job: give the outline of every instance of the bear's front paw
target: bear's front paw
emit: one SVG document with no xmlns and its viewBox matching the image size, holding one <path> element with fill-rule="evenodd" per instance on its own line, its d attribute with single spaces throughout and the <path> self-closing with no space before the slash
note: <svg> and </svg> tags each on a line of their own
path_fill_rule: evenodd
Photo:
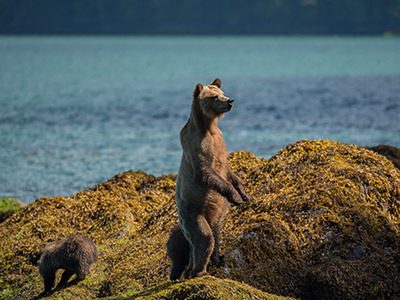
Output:
<svg viewBox="0 0 400 300">
<path fill-rule="evenodd" d="M 252 200 L 251 196 L 247 195 L 245 191 L 244 186 L 241 184 L 239 184 L 236 188 L 241 197 L 241 199 L 245 202 L 250 201 Z"/>
<path fill-rule="evenodd" d="M 242 197 L 235 191 L 231 194 L 231 195 L 227 197 L 228 201 L 233 204 L 235 205 L 239 205 L 243 203 Z"/>
<path fill-rule="evenodd" d="M 247 202 L 252 201 L 252 197 L 251 196 L 246 194 L 242 194 L 241 196 L 243 200 L 243 201 Z"/>
</svg>

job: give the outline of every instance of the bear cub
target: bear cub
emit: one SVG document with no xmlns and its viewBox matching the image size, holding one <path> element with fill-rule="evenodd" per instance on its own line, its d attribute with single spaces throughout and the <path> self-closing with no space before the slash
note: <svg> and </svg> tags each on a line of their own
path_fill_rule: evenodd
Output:
<svg viewBox="0 0 400 300">
<path fill-rule="evenodd" d="M 184 271 L 184 278 L 192 278 L 207 275 L 207 264 L 211 258 L 216 264 L 220 264 L 219 247 L 219 236 L 221 220 L 226 213 L 228 206 L 228 201 L 234 205 L 238 205 L 251 199 L 246 194 L 241 179 L 233 173 L 228 164 L 228 152 L 222 134 L 218 126 L 218 119 L 233 108 L 234 100 L 225 96 L 221 88 L 221 81 L 217 78 L 209 85 L 204 86 L 200 84 L 196 85 L 193 94 L 193 99 L 189 119 L 180 131 L 180 140 L 182 148 L 182 156 L 176 184 L 176 202 L 180 226 L 175 226 L 172 230 L 170 237 L 167 243 L 167 254 L 172 261 L 171 280 L 178 279 Z"/>
<path fill-rule="evenodd" d="M 91 265 L 97 261 L 98 257 L 98 251 L 96 246 L 90 238 L 79 234 L 74 234 L 60 241 L 54 242 L 46 246 L 44 251 L 38 263 L 39 274 L 40 273 L 44 280 L 45 293 L 50 292 L 55 285 L 56 273 L 58 269 L 64 269 L 59 286 L 66 284 L 71 277 L 76 273 L 76 279 L 71 282 L 76 283 L 85 279 L 86 275 L 89 274 Z"/>
</svg>

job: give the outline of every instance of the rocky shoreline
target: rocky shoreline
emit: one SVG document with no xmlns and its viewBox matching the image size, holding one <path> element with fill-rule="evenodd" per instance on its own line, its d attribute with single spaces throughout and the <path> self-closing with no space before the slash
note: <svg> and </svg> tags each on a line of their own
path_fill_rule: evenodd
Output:
<svg viewBox="0 0 400 300">
<path fill-rule="evenodd" d="M 103 183 L 69 197 L 41 198 L 15 213 L 0 225 L 0 299 L 31 299 L 39 295 L 44 286 L 36 265 L 45 245 L 74 233 L 85 234 L 94 240 L 99 250 L 99 260 L 92 268 L 91 274 L 81 283 L 54 291 L 47 299 L 159 299 L 194 297 L 198 299 L 246 299 L 246 294 L 255 299 L 277 299 L 272 294 L 301 299 L 395 299 L 400 292 L 400 171 L 386 157 L 365 148 L 328 141 L 312 141 L 304 140 L 289 145 L 267 161 L 245 151 L 231 153 L 230 160 L 231 168 L 244 180 L 247 191 L 253 198 L 253 202 L 237 207 L 231 207 L 224 221 L 221 236 L 221 254 L 225 255 L 224 267 L 210 266 L 210 276 L 194 280 L 170 282 L 168 278 L 170 263 L 166 257 L 166 243 L 170 229 L 177 221 L 174 193 L 176 176 L 172 174 L 157 177 L 138 171 L 119 174 Z"/>
</svg>

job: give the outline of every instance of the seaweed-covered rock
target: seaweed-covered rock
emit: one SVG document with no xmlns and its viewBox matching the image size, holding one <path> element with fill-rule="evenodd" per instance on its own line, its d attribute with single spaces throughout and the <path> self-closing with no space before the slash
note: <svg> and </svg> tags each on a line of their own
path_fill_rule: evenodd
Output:
<svg viewBox="0 0 400 300">
<path fill-rule="evenodd" d="M 180 282 L 169 282 L 155 286 L 147 290 L 131 294 L 107 298 L 107 300 L 131 300 L 135 299 L 139 300 L 167 300 L 171 299 L 200 300 L 238 300 L 242 299 L 245 300 L 249 299 L 260 300 L 294 300 L 293 298 L 283 297 L 263 292 L 252 287 L 246 284 L 226 279 L 220 279 L 209 276 L 203 277 Z"/>
<path fill-rule="evenodd" d="M 368 147 L 367 149 L 371 150 L 385 156 L 394 163 L 395 166 L 399 169 L 400 169 L 400 149 L 389 145 L 378 145 L 376 146 Z"/>
<path fill-rule="evenodd" d="M 245 152 L 233 153 L 231 162 L 233 170 L 242 175 L 255 201 L 244 207 L 230 211 L 222 233 L 225 256 L 229 267 L 222 271 L 217 270 L 215 275 L 243 281 L 256 287 L 270 292 L 307 299 L 394 299 L 400 294 L 400 172 L 392 163 L 382 156 L 364 148 L 327 141 L 311 141 L 303 140 L 288 146 L 267 161 Z"/>
<path fill-rule="evenodd" d="M 0 225 L 0 282 L 4 287 L 0 292 L 0 297 L 19 298 L 29 298 L 39 293 L 42 285 L 36 265 L 46 244 L 75 233 L 86 235 L 94 241 L 99 251 L 99 260 L 91 267 L 91 273 L 86 280 L 74 287 L 70 287 L 67 291 L 57 291 L 52 295 L 56 298 L 62 294 L 63 299 L 77 299 L 77 295 L 83 295 L 86 300 L 117 294 L 128 289 L 138 290 L 167 280 L 168 264 L 165 255 L 165 245 L 170 227 L 176 222 L 174 218 L 174 203 L 175 175 L 156 177 L 140 172 L 129 171 L 115 176 L 109 180 L 86 191 L 80 192 L 70 197 L 40 198 L 12 216 Z"/>
<path fill-rule="evenodd" d="M 209 266 L 211 276 L 243 282 L 265 292 L 307 299 L 373 299 L 377 298 L 394 299 L 399 294 L 400 248 L 400 172 L 385 157 L 364 148 L 327 141 L 305 141 L 290 144 L 269 160 L 261 159 L 245 151 L 232 153 L 230 163 L 234 171 L 244 179 L 247 191 L 253 198 L 253 202 L 237 207 L 231 207 L 223 222 L 221 253 L 225 255 L 226 266 L 222 267 Z M 176 176 L 172 175 L 156 177 L 140 172 L 129 171 L 115 176 L 106 182 L 70 197 L 40 198 L 0 224 L 0 298 L 32 298 L 40 293 L 42 284 L 36 264 L 46 244 L 74 233 L 81 233 L 93 239 L 99 249 L 99 261 L 93 265 L 90 275 L 78 285 L 55 291 L 48 299 L 96 299 L 106 297 L 135 299 L 156 293 L 157 297 L 185 291 L 193 291 L 192 286 L 202 286 L 196 290 L 214 289 L 211 281 L 221 282 L 214 278 L 172 283 L 168 281 L 170 263 L 166 256 L 166 243 L 170 229 L 177 221 L 174 193 Z"/>
</svg>

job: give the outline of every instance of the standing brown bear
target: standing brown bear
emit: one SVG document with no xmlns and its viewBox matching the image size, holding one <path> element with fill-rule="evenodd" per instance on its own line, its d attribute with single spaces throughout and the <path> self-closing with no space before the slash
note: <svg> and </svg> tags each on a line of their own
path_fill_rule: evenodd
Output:
<svg viewBox="0 0 400 300">
<path fill-rule="evenodd" d="M 167 245 L 167 252 L 173 264 L 170 276 L 171 280 L 178 279 L 185 270 L 184 278 L 192 278 L 207 275 L 207 267 L 210 257 L 214 262 L 219 263 L 219 234 L 221 221 L 226 212 L 228 204 L 227 200 L 233 204 L 238 205 L 250 199 L 245 192 L 241 179 L 234 174 L 227 162 L 228 154 L 222 133 L 218 127 L 218 119 L 232 109 L 234 100 L 225 96 L 221 89 L 221 81 L 217 78 L 210 85 L 204 86 L 198 83 L 194 89 L 190 117 L 181 130 L 180 137 L 183 152 L 176 185 L 176 197 L 180 226 L 174 227 Z"/>
<path fill-rule="evenodd" d="M 91 239 L 83 235 L 75 234 L 64 239 L 47 245 L 38 263 L 39 272 L 44 280 L 45 292 L 50 292 L 55 285 L 56 273 L 58 269 L 64 269 L 59 285 L 66 284 L 73 274 L 77 275 L 74 283 L 84 280 L 87 274 L 89 274 L 91 265 L 97 261 L 98 257 L 98 253 L 97 248 Z"/>
</svg>

